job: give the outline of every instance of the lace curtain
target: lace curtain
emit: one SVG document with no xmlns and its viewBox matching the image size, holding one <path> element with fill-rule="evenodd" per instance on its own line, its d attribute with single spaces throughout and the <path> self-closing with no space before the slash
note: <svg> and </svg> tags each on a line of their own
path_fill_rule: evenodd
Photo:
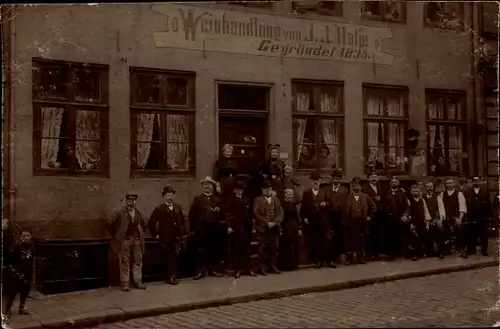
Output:
<svg viewBox="0 0 500 329">
<path fill-rule="evenodd" d="M 189 169 L 189 147 L 188 116 L 184 115 L 167 115 L 167 165 L 169 170 L 183 171 Z"/>
<path fill-rule="evenodd" d="M 391 169 L 397 168 L 404 171 L 404 144 L 404 126 L 400 124 L 394 123 L 388 123 L 389 135 L 389 143 L 388 164 Z"/>
<path fill-rule="evenodd" d="M 153 136 L 154 125 L 156 121 L 159 126 L 160 118 L 159 114 L 139 113 L 137 116 L 137 157 L 136 161 L 137 167 L 143 169 L 145 168 L 150 154 L 151 148 L 151 143 Z"/>
<path fill-rule="evenodd" d="M 60 108 L 51 108 L 43 107 L 41 112 L 42 116 L 42 130 L 41 134 L 42 138 L 41 143 L 41 168 L 57 168 L 61 165 L 57 161 L 57 157 L 59 149 L 59 137 L 60 137 L 62 121 L 64 109 Z"/>
<path fill-rule="evenodd" d="M 453 126 L 449 126 L 448 129 L 449 138 L 448 142 L 449 146 L 449 164 L 451 172 L 458 172 L 462 171 L 462 160 L 461 162 L 463 151 L 462 136 L 462 132 L 461 127 Z"/>
<path fill-rule="evenodd" d="M 339 154 L 338 150 L 339 140 L 338 132 L 339 132 L 338 126 L 338 122 L 335 120 L 330 120 L 322 119 L 321 122 L 321 129 L 323 138 L 329 151 L 329 157 L 332 157 L 326 161 L 327 164 L 336 166 L 339 162 Z M 338 98 L 328 92 L 320 93 L 320 112 L 338 112 Z"/>
<path fill-rule="evenodd" d="M 441 126 L 434 125 L 429 126 L 430 158 L 431 172 L 434 172 L 438 171 L 439 167 L 444 164 L 443 141 L 444 143 L 444 130 Z"/>
<path fill-rule="evenodd" d="M 382 160 L 385 156 L 384 143 L 384 127 L 382 123 L 372 122 L 367 123 L 368 130 L 367 134 L 368 144 L 368 163 L 374 165 L 378 162 L 385 162 Z M 377 95 L 369 95 L 367 99 L 367 115 L 384 116 L 384 110 L 383 99 Z"/>
<path fill-rule="evenodd" d="M 76 157 L 79 165 L 82 170 L 87 170 L 98 169 L 100 164 L 100 113 L 97 111 L 77 110 L 76 115 Z"/>
<path fill-rule="evenodd" d="M 303 118 L 296 118 L 295 120 L 297 137 L 296 135 L 297 146 L 297 150 L 296 161 L 300 160 L 302 150 L 302 146 L 304 139 L 306 128 L 307 123 L 307 119 Z M 308 93 L 297 92 L 295 96 L 296 102 L 296 106 L 295 110 L 298 112 L 308 112 L 310 104 L 310 94 Z"/>
</svg>

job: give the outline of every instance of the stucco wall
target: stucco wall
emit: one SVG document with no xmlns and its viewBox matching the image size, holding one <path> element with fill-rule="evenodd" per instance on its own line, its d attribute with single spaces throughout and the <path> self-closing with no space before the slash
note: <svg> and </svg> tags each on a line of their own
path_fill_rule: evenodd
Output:
<svg viewBox="0 0 500 329">
<path fill-rule="evenodd" d="M 361 63 L 242 55 L 155 47 L 151 33 L 164 30 L 165 21 L 163 16 L 152 11 L 150 5 L 101 5 L 97 6 L 49 5 L 21 7 L 13 23 L 12 55 L 13 61 L 13 114 L 16 215 L 15 221 L 35 228 L 36 235 L 56 238 L 85 237 L 99 237 L 104 235 L 100 223 L 119 204 L 124 191 L 134 186 L 140 192 L 139 207 L 148 216 L 154 206 L 161 202 L 161 188 L 169 182 L 177 189 L 179 201 L 186 211 L 193 196 L 199 192 L 199 179 L 212 173 L 212 167 L 217 155 L 217 134 L 214 80 L 224 80 L 273 83 L 269 131 L 270 141 L 281 143 L 284 152 L 292 153 L 291 79 L 298 78 L 344 81 L 345 96 L 345 170 L 347 179 L 364 173 L 362 129 L 362 83 L 370 83 L 409 86 L 410 125 L 421 132 L 421 146 L 425 148 L 425 88 L 442 88 L 468 91 L 470 87 L 468 53 L 470 48 L 467 33 L 427 28 L 423 24 L 423 3 L 407 3 L 407 24 L 391 24 L 361 20 L 358 2 L 344 2 L 344 18 L 329 18 L 337 21 L 376 27 L 390 27 L 394 36 L 383 43 L 383 50 L 396 57 L 392 66 Z M 32 170 L 33 124 L 31 64 L 32 57 L 106 64 L 110 66 L 110 178 L 54 177 L 34 176 Z M 149 178 L 130 179 L 129 146 L 130 127 L 128 102 L 130 66 L 196 71 L 196 164 L 196 177 L 155 179 Z M 277 4 L 276 10 L 245 9 L 250 11 L 287 16 L 285 4 Z M 307 20 L 296 18 L 296 24 L 306 24 Z M 232 6 L 232 10 L 246 10 L 238 7 Z"/>
</svg>

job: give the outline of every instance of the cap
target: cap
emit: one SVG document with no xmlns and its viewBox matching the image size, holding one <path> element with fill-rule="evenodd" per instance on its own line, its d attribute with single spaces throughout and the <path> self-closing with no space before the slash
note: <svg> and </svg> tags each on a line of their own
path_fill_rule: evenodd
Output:
<svg viewBox="0 0 500 329">
<path fill-rule="evenodd" d="M 164 187 L 162 192 L 162 196 L 163 196 L 167 193 L 173 193 L 175 194 L 176 192 L 174 188 L 169 185 L 168 185 Z"/>
</svg>

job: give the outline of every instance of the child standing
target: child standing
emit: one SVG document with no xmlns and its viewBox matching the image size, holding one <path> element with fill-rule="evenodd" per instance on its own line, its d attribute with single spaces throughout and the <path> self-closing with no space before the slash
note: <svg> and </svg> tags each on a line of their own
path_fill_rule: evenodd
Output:
<svg viewBox="0 0 500 329">
<path fill-rule="evenodd" d="M 32 233 L 28 230 L 25 229 L 21 231 L 19 243 L 15 245 L 8 259 L 6 259 L 6 275 L 4 285 L 3 297 L 5 302 L 3 312 L 5 315 L 10 316 L 10 312 L 16 296 L 20 294 L 19 314 L 24 315 L 30 314 L 26 310 L 26 300 L 29 294 L 30 290 L 33 271 L 34 249 L 33 251 Z"/>
</svg>

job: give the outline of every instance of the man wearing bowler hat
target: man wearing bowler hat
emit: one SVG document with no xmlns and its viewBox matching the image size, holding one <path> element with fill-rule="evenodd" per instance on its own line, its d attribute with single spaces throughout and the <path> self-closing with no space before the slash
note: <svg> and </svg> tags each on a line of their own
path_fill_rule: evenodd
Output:
<svg viewBox="0 0 500 329">
<path fill-rule="evenodd" d="M 228 256 L 228 262 L 231 270 L 233 271 L 235 278 L 239 278 L 242 273 L 246 273 L 252 276 L 255 276 L 251 268 L 251 241 L 253 225 L 252 214 L 252 206 L 251 201 L 248 197 L 244 195 L 245 183 L 243 180 L 237 180 L 234 187 L 233 194 L 227 199 L 225 212 L 228 236 L 228 245 L 229 249 Z"/>
<path fill-rule="evenodd" d="M 112 250 L 118 255 L 119 262 L 121 290 L 128 293 L 129 289 L 130 267 L 132 267 L 132 276 L 135 284 L 138 289 L 144 290 L 146 287 L 142 282 L 142 257 L 145 251 L 144 236 L 144 231 L 147 226 L 147 221 L 135 207 L 138 198 L 138 194 L 134 192 L 127 192 L 125 195 L 125 206 L 114 214 L 107 222 L 107 227 L 112 238 L 111 245 Z"/>
<path fill-rule="evenodd" d="M 191 205 L 189 213 L 190 229 L 194 235 L 197 248 L 197 270 L 198 272 L 194 278 L 196 280 L 200 279 L 208 275 L 219 277 L 223 275 L 219 271 L 226 249 L 226 229 L 225 220 L 222 214 L 221 207 L 221 200 L 219 196 L 214 195 L 216 187 L 216 181 L 208 176 L 200 182 L 203 188 L 203 193 L 195 197 Z"/>
<path fill-rule="evenodd" d="M 467 251 L 469 255 L 475 254 L 478 240 L 480 245 L 482 256 L 488 256 L 488 235 L 489 219 L 491 215 L 492 206 L 488 192 L 484 187 L 480 177 L 476 176 L 472 178 L 472 187 L 464 192 L 465 200 L 466 198 L 467 207 L 468 225 L 466 235 L 468 244 Z"/>
<path fill-rule="evenodd" d="M 255 228 L 258 236 L 259 264 L 259 270 L 260 274 L 265 275 L 267 274 L 265 263 L 266 255 L 267 254 L 269 261 L 269 268 L 272 273 L 280 274 L 280 272 L 277 267 L 278 253 L 281 222 L 283 221 L 284 213 L 278 198 L 271 193 L 273 192 L 271 182 L 267 180 L 263 182 L 262 189 L 262 195 L 254 199 L 254 206 L 253 210 L 255 219 Z"/>
<path fill-rule="evenodd" d="M 166 271 L 168 284 L 174 285 L 178 285 L 177 275 L 179 256 L 184 237 L 184 216 L 180 205 L 174 202 L 174 197 L 176 192 L 172 186 L 167 186 L 163 188 L 162 196 L 165 201 L 153 210 L 148 222 L 150 231 L 153 237 L 159 239 L 161 245 L 165 251 L 167 267 Z"/>
</svg>

